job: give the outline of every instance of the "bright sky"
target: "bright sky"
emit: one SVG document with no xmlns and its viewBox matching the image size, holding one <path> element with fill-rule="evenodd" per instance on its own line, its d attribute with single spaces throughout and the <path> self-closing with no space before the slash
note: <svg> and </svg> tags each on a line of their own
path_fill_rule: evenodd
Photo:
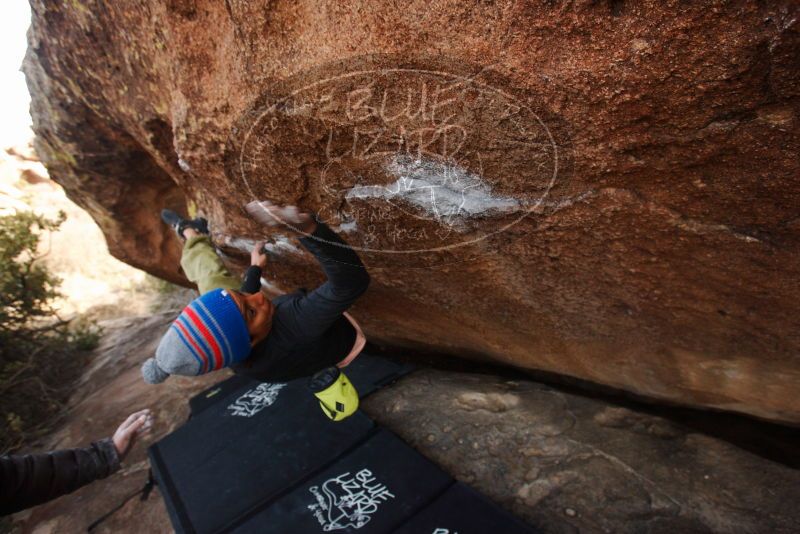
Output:
<svg viewBox="0 0 800 534">
<path fill-rule="evenodd" d="M 30 98 L 24 76 L 20 70 L 27 46 L 26 33 L 30 23 L 30 8 L 27 0 L 4 0 L 0 18 L 0 78 L 3 82 L 0 86 L 0 148 L 26 142 L 33 135 L 29 128 L 31 121 L 29 113 Z"/>
</svg>

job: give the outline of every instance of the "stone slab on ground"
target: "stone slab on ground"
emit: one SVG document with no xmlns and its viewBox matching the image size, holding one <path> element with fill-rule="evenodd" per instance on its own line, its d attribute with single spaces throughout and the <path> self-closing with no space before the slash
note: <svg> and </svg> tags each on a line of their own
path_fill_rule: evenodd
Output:
<svg viewBox="0 0 800 534">
<path fill-rule="evenodd" d="M 497 376 L 446 372 L 428 369 L 416 372 L 367 399 L 362 408 L 379 423 L 394 431 L 458 479 L 480 490 L 508 510 L 548 533 L 597 532 L 675 533 L 702 532 L 731 533 L 794 533 L 800 531 L 800 471 L 750 453 L 724 441 L 687 429 L 664 418 L 570 393 L 534 382 L 508 380 Z"/>
</svg>

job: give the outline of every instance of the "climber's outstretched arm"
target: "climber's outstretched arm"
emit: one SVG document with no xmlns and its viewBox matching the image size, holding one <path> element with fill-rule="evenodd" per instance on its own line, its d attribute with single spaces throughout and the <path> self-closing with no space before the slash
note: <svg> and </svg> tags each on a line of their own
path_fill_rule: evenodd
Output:
<svg viewBox="0 0 800 534">
<path fill-rule="evenodd" d="M 328 280 L 309 294 L 293 303 L 294 314 L 289 316 L 295 321 L 291 326 L 305 336 L 314 337 L 320 335 L 367 290 L 370 282 L 370 276 L 355 251 L 325 224 L 319 222 L 311 237 L 300 238 L 301 244 L 315 256 L 323 268 Z"/>
</svg>

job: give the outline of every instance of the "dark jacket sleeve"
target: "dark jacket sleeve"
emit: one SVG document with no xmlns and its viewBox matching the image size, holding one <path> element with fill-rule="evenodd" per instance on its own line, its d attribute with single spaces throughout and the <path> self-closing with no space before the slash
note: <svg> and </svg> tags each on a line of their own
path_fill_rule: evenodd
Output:
<svg viewBox="0 0 800 534">
<path fill-rule="evenodd" d="M 312 237 L 301 238 L 300 243 L 316 257 L 327 277 L 327 281 L 313 291 L 292 302 L 292 309 L 284 318 L 288 326 L 298 339 L 313 339 L 322 335 L 368 288 L 370 281 L 369 274 L 355 251 L 324 223 L 318 223 Z"/>
<path fill-rule="evenodd" d="M 243 282 L 240 289 L 240 292 L 252 294 L 261 290 L 261 281 L 262 269 L 256 265 L 251 265 L 246 271 Z"/>
<path fill-rule="evenodd" d="M 73 491 L 97 479 L 105 478 L 120 468 L 120 460 L 111 437 L 92 443 L 90 447 L 54 451 L 46 453 L 27 455 L 9 455 L 0 457 L 0 515 L 7 515 L 53 499 Z"/>
</svg>

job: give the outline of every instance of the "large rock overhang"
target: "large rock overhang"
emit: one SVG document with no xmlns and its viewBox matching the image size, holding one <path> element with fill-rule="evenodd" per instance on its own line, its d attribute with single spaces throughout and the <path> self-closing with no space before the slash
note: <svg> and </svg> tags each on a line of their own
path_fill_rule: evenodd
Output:
<svg viewBox="0 0 800 534">
<path fill-rule="evenodd" d="M 427 2 L 424 11 L 376 4 L 367 9 L 341 2 L 276 3 L 159 0 L 111 3 L 98 1 L 62 3 L 35 1 L 25 69 L 31 91 L 37 150 L 53 177 L 101 225 L 114 256 L 163 278 L 185 283 L 177 267 L 181 244 L 157 218 L 162 207 L 196 210 L 211 219 L 215 238 L 232 270 L 245 265 L 247 245 L 264 233 L 244 216 L 242 205 L 261 196 L 315 210 L 357 248 L 372 274 L 373 285 L 354 310 L 369 337 L 393 343 L 488 359 L 515 366 L 567 375 L 667 401 L 736 411 L 793 424 L 800 423 L 800 313 L 798 110 L 800 51 L 795 5 L 719 7 L 616 2 L 568 6 L 501 3 L 467 7 L 445 2 Z M 281 291 L 320 281 L 314 261 L 277 233 L 268 281 Z"/>
</svg>

